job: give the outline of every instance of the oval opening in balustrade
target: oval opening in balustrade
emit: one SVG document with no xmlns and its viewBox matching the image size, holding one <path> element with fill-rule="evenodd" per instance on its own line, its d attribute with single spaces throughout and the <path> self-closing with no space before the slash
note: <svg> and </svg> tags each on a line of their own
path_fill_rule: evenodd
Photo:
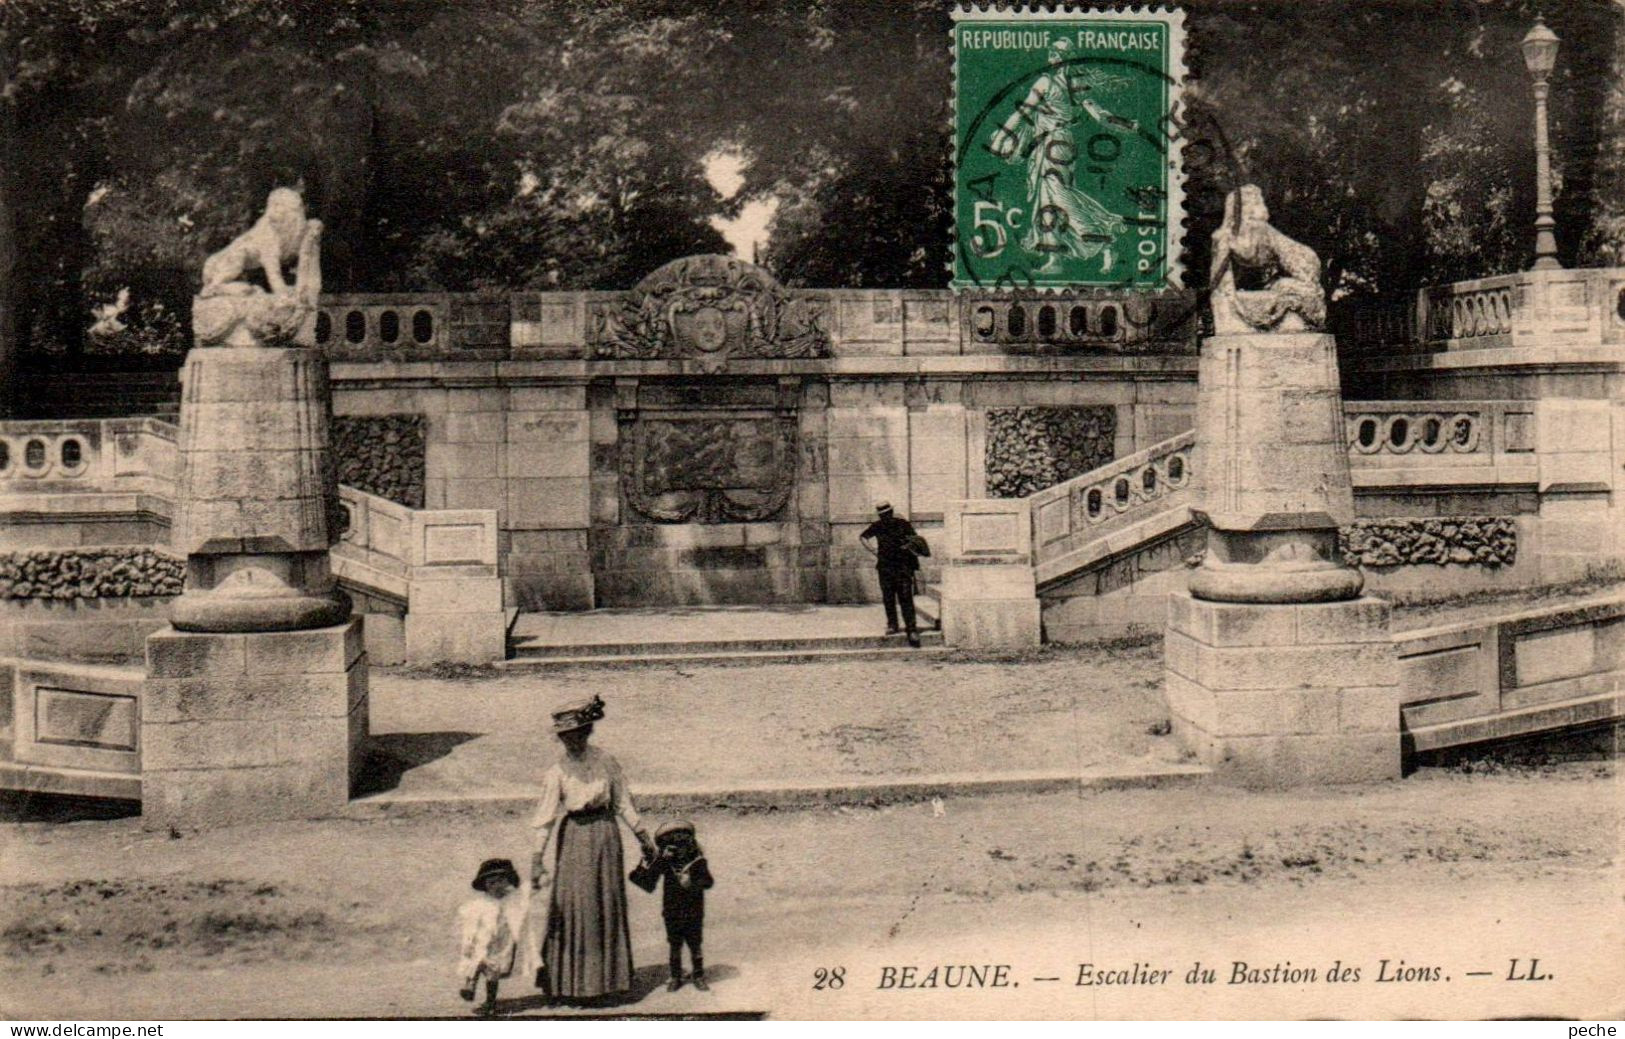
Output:
<svg viewBox="0 0 1625 1039">
<path fill-rule="evenodd" d="M 977 308 L 974 313 L 973 322 L 973 328 L 976 335 L 983 339 L 992 339 L 995 329 L 995 313 L 992 307 L 983 305 Z"/>
<path fill-rule="evenodd" d="M 1037 326 L 1039 337 L 1046 339 L 1054 338 L 1056 331 L 1056 315 L 1054 307 L 1050 305 L 1045 305 L 1039 309 Z"/>
<path fill-rule="evenodd" d="M 1396 416 L 1389 421 L 1387 442 L 1395 451 L 1404 451 L 1411 446 L 1409 441 L 1410 427 L 1409 421 L 1404 416 Z"/>
<path fill-rule="evenodd" d="M 352 310 L 347 313 L 345 320 L 345 337 L 352 344 L 362 343 L 366 337 L 366 321 L 365 314 L 359 310 Z"/>
<path fill-rule="evenodd" d="M 1152 494 L 1156 492 L 1157 479 L 1156 472 L 1154 468 L 1148 466 L 1142 473 L 1142 486 L 1144 491 L 1148 494 Z"/>
<path fill-rule="evenodd" d="M 1422 423 L 1421 445 L 1425 451 L 1435 451 L 1443 447 L 1442 435 L 1443 431 L 1443 425 L 1437 417 L 1428 417 Z"/>
<path fill-rule="evenodd" d="M 326 310 L 318 312 L 315 325 L 315 338 L 318 343 L 325 343 L 330 339 L 332 332 L 332 321 Z"/>
<path fill-rule="evenodd" d="M 24 462 L 28 469 L 42 469 L 46 463 L 46 445 L 42 440 L 32 439 L 27 442 L 24 452 Z"/>
<path fill-rule="evenodd" d="M 1100 316 L 1100 334 L 1104 337 L 1114 337 L 1118 331 L 1118 313 L 1114 306 L 1108 305 L 1101 308 Z"/>
<path fill-rule="evenodd" d="M 1449 438 L 1453 450 L 1460 451 L 1471 451 L 1476 445 L 1477 436 L 1472 417 L 1467 415 L 1457 415 L 1451 419 L 1451 430 Z"/>
<path fill-rule="evenodd" d="M 1020 337 L 1024 335 L 1026 330 L 1026 316 L 1024 308 L 1017 304 L 1012 304 L 1008 312 L 1006 322 L 1008 333 L 1011 337 Z"/>
<path fill-rule="evenodd" d="M 1113 489 L 1115 502 L 1120 507 L 1126 506 L 1129 502 L 1131 497 L 1131 488 L 1127 476 L 1115 479 Z"/>
<path fill-rule="evenodd" d="M 1360 448 L 1369 449 L 1376 445 L 1378 425 L 1376 419 L 1371 417 L 1366 417 L 1359 420 L 1357 427 L 1356 440 Z"/>
<path fill-rule="evenodd" d="M 1168 481 L 1172 484 L 1179 484 L 1185 477 L 1185 465 L 1183 456 L 1177 454 L 1170 457 L 1167 464 Z"/>
<path fill-rule="evenodd" d="M 10 465 L 10 448 L 8 443 L 4 441 L 0 441 L 0 472 L 6 471 Z"/>
<path fill-rule="evenodd" d="M 394 343 L 399 339 L 400 331 L 400 321 L 398 313 L 392 310 L 388 310 L 381 313 L 378 320 L 379 338 L 385 343 Z"/>
<path fill-rule="evenodd" d="M 1090 488 L 1085 497 L 1085 506 L 1087 514 L 1091 519 L 1099 518 L 1103 505 L 1103 498 L 1099 488 Z"/>
<path fill-rule="evenodd" d="M 1619 293 L 1616 306 L 1616 313 L 1621 321 L 1625 323 L 1625 288 L 1622 288 Z"/>
<path fill-rule="evenodd" d="M 1068 329 L 1071 336 L 1080 337 L 1087 335 L 1088 330 L 1087 309 L 1081 305 L 1076 305 L 1070 308 L 1068 323 Z"/>
<path fill-rule="evenodd" d="M 83 460 L 83 445 L 79 440 L 70 438 L 62 442 L 59 451 L 60 460 L 63 467 L 71 469 L 78 467 Z"/>
<path fill-rule="evenodd" d="M 432 313 L 426 309 L 420 309 L 415 312 L 412 319 L 412 330 L 415 341 L 420 344 L 427 344 L 432 341 L 434 334 L 434 321 Z"/>
</svg>

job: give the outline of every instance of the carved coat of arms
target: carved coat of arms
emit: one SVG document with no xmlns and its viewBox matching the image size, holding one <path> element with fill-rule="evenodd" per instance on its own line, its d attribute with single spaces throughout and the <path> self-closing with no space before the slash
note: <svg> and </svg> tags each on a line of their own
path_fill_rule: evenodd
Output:
<svg viewBox="0 0 1625 1039">
<path fill-rule="evenodd" d="M 647 276 L 618 303 L 600 304 L 592 313 L 590 332 L 594 356 L 609 359 L 673 359 L 694 362 L 701 373 L 721 372 L 730 358 L 800 358 L 829 356 L 829 340 L 822 301 L 795 297 L 784 292 L 768 272 L 752 264 L 721 255 L 699 255 L 670 262 Z"/>
</svg>

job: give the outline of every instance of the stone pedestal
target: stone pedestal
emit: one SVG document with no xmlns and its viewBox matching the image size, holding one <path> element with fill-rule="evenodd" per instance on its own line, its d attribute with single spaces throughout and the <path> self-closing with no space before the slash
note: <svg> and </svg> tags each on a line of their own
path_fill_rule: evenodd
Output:
<svg viewBox="0 0 1625 1039">
<path fill-rule="evenodd" d="M 506 654 L 507 625 L 503 602 L 502 579 L 493 576 L 437 577 L 433 579 L 412 580 L 409 593 L 411 606 L 404 623 L 405 656 L 407 664 L 426 665 L 441 662 L 487 664 L 502 660 Z"/>
<path fill-rule="evenodd" d="M 1041 605 L 1037 595 L 1032 553 L 1032 522 L 1026 501 L 1019 498 L 948 502 L 940 548 L 944 564 L 941 574 L 941 624 L 945 643 L 954 648 L 1009 649 L 1036 647 L 1041 643 Z"/>
<path fill-rule="evenodd" d="M 1395 779 L 1401 775 L 1401 754 L 1398 662 L 1389 631 L 1390 609 L 1387 601 L 1369 597 L 1329 603 L 1257 604 L 1207 602 L 1186 593 L 1171 594 L 1165 638 L 1165 694 L 1176 738 L 1223 778 L 1247 786 L 1271 787 Z"/>
<path fill-rule="evenodd" d="M 361 762 L 368 721 L 367 664 L 359 618 L 335 626 L 301 631 L 250 633 L 195 633 L 166 628 L 149 637 L 141 724 L 143 825 L 147 827 L 222 825 L 254 820 L 313 817 L 336 813 L 346 805 Z"/>
<path fill-rule="evenodd" d="M 1210 524 L 1206 558 L 1189 583 L 1197 598 L 1235 602 L 1274 603 L 1333 601 L 1357 596 L 1362 585 L 1361 575 L 1343 564 L 1337 548 L 1337 527 L 1353 521 L 1354 513 L 1334 337 L 1319 333 L 1217 335 L 1205 341 L 1199 369 L 1196 439 L 1193 467 L 1198 511 Z"/>
<path fill-rule="evenodd" d="M 1398 662 L 1389 631 L 1388 603 L 1359 595 L 1363 576 L 1342 562 L 1337 529 L 1354 515 L 1333 336 L 1306 332 L 1226 334 L 1205 341 L 1199 376 L 1195 475 L 1198 513 L 1209 522 L 1206 556 L 1185 591 L 1171 594 L 1165 641 L 1165 693 L 1175 733 L 1183 745 L 1229 780 L 1252 787 L 1396 779 L 1400 774 Z"/>
<path fill-rule="evenodd" d="M 992 563 L 966 565 L 962 563 L 944 568 L 942 576 L 941 618 L 944 643 L 955 648 L 982 649 L 1011 649 L 1040 646 L 1041 641 L 1041 605 L 1035 591 L 1033 569 L 1029 564 L 1007 565 Z"/>
<path fill-rule="evenodd" d="M 223 632 L 296 630 L 338 624 L 350 615 L 350 600 L 333 583 L 327 553 L 342 517 L 328 445 L 329 395 L 325 360 L 312 349 L 250 346 L 193 349 L 186 360 L 180 434 L 180 476 L 171 546 L 188 557 L 185 590 L 172 608 L 171 623 L 179 630 Z"/>
</svg>

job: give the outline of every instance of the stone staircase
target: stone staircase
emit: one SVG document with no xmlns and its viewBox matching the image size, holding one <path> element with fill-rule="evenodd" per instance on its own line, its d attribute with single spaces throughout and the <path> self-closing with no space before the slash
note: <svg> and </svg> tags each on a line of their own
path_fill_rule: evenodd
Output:
<svg viewBox="0 0 1625 1039">
<path fill-rule="evenodd" d="M 520 614 L 509 634 L 509 657 L 500 667 L 525 670 L 701 664 L 747 664 L 921 658 L 947 653 L 937 624 L 938 610 L 935 597 L 927 593 L 916 598 L 922 628 L 920 648 L 909 647 L 903 637 L 883 635 L 884 619 L 879 605 L 821 605 L 604 609 L 586 612 Z"/>
<path fill-rule="evenodd" d="M 1167 593 L 1183 583 L 1184 560 L 1200 547 L 1201 526 L 1191 512 L 1193 432 L 1185 432 L 1023 498 L 970 500 L 953 504 L 946 586 L 958 597 L 948 607 L 957 619 L 975 615 L 975 600 L 1010 600 L 1018 570 L 1028 598 L 1037 593 L 1043 637 L 1050 641 L 1073 641 L 1120 633 L 1129 626 L 1161 624 Z M 1008 589 L 991 596 L 976 596 L 975 584 L 993 579 L 996 563 L 1006 572 L 989 587 Z M 949 625 L 966 644 L 981 644 L 980 637 L 963 628 Z M 1029 620 L 1022 629 L 1029 639 L 1038 633 Z"/>
</svg>

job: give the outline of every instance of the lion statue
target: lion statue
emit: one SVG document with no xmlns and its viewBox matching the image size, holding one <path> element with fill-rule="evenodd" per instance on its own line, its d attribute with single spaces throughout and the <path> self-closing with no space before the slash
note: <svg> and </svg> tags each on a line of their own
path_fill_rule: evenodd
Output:
<svg viewBox="0 0 1625 1039">
<path fill-rule="evenodd" d="M 1215 334 L 1241 334 L 1253 332 L 1299 332 L 1324 328 L 1326 310 L 1324 293 L 1320 284 L 1321 264 L 1314 251 L 1272 227 L 1261 189 L 1250 183 L 1228 193 L 1223 222 L 1212 237 L 1211 303 Z M 1237 268 L 1264 280 L 1261 289 L 1237 288 Z"/>
<path fill-rule="evenodd" d="M 297 189 L 275 188 L 269 194 L 264 212 L 251 228 L 205 260 L 202 272 L 202 286 L 199 299 L 220 295 L 252 295 L 259 287 L 243 280 L 244 275 L 256 269 L 262 270 L 272 295 L 285 295 L 290 291 L 283 274 L 284 264 L 300 260 L 296 275 L 296 292 L 302 297 L 312 301 L 319 292 L 319 285 L 307 285 L 307 277 L 315 272 L 308 270 L 304 254 L 307 239 L 320 236 L 321 221 L 307 220 L 304 201 Z"/>
<path fill-rule="evenodd" d="M 307 219 L 303 198 L 296 189 L 278 188 L 270 192 L 264 213 L 249 230 L 209 257 L 203 265 L 201 290 L 193 303 L 193 332 L 197 346 L 314 346 L 315 316 L 321 289 L 320 244 L 323 226 L 320 220 Z M 263 272 L 269 291 L 243 278 L 255 268 Z M 284 278 L 283 265 L 296 260 L 295 281 L 291 287 Z"/>
</svg>

